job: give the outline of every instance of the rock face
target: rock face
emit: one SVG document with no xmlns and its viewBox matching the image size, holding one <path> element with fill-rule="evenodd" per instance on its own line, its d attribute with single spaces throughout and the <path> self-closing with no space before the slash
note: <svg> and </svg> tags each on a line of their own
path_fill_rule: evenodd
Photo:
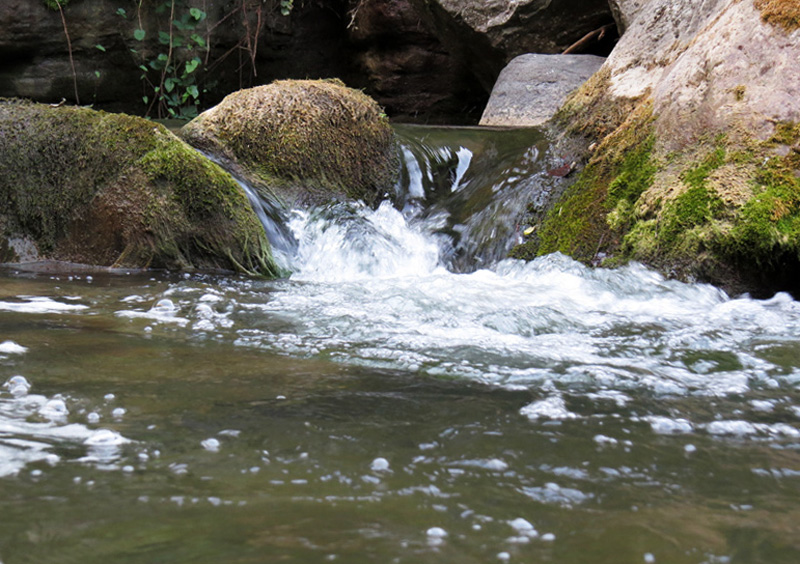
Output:
<svg viewBox="0 0 800 564">
<path fill-rule="evenodd" d="M 393 189 L 399 166 L 394 134 L 385 115 L 373 100 L 359 91 L 347 88 L 338 80 L 318 81 L 277 81 L 273 84 L 235 92 L 224 99 L 222 103 L 200 115 L 182 129 L 181 135 L 192 145 L 226 160 L 238 169 L 238 173 L 275 193 L 284 204 L 301 205 L 320 203 L 347 197 L 375 203 Z"/>
<path fill-rule="evenodd" d="M 502 71 L 493 89 L 492 94 L 481 118 L 480 125 L 491 126 L 540 126 L 549 121 L 566 100 L 568 94 L 580 86 L 598 70 L 606 59 L 592 55 L 553 55 L 527 54 L 516 57 Z"/>
<path fill-rule="evenodd" d="M 488 98 L 488 92 L 477 83 L 465 61 L 456 60 L 446 49 L 430 24 L 422 18 L 409 0 L 349 0 L 350 23 L 347 28 L 348 39 L 353 49 L 353 59 L 357 64 L 359 72 L 353 76 L 353 85 L 363 86 L 366 92 L 378 102 L 394 120 L 405 122 L 443 123 L 451 124 L 476 122 Z"/>
<path fill-rule="evenodd" d="M 797 278 L 800 267 L 800 75 L 800 9 L 790 0 L 703 0 L 651 0 L 644 4 L 602 69 L 569 99 L 559 115 L 566 129 L 598 144 L 587 166 L 541 227 L 538 239 L 528 244 L 538 255 L 559 250 L 586 261 L 616 264 L 633 259 L 649 263 L 677 277 L 706 279 L 734 290 L 800 289 Z"/>
<path fill-rule="evenodd" d="M 194 7 L 208 16 L 201 21 L 191 21 L 192 30 L 173 28 L 183 45 L 171 51 L 175 68 L 182 69 L 183 61 L 198 55 L 203 62 L 194 74 L 202 109 L 217 103 L 230 92 L 279 79 L 339 78 L 373 96 L 391 116 L 403 121 L 438 123 L 476 123 L 499 72 L 513 57 L 528 52 L 559 53 L 587 33 L 614 21 L 605 0 L 355 0 L 297 0 L 286 16 L 280 0 L 180 0 L 177 14 L 155 11 L 160 2 L 132 2 L 128 0 L 72 0 L 64 4 L 63 14 L 71 41 L 79 103 L 101 109 L 144 115 L 162 76 L 150 63 L 169 51 L 162 42 L 171 20 L 182 22 Z M 76 101 L 68 43 L 60 13 L 47 8 L 44 0 L 2 0 L 0 8 L 0 97 L 26 97 L 41 102 Z M 607 54 L 613 43 L 591 44 L 587 52 Z M 207 47 L 207 52 L 190 37 L 196 33 Z M 139 27 L 147 33 L 142 41 L 135 39 Z M 140 79 L 142 65 L 147 69 L 147 80 Z"/>
<path fill-rule="evenodd" d="M 55 260 L 109 267 L 230 270 L 265 276 L 277 275 L 266 236 L 245 195 L 233 178 L 159 125 L 140 118 L 71 107 L 56 108 L 27 102 L 1 101 L 0 106 L 0 246 L 0 262 L 23 262 Z"/>
<path fill-rule="evenodd" d="M 459 60 L 467 61 L 473 73 L 489 92 L 501 70 L 514 57 L 527 53 L 560 53 L 589 33 L 614 22 L 607 0 L 469 0 L 412 0 L 418 11 L 427 17 L 450 52 Z M 610 50 L 610 45 L 596 46 L 603 54 Z"/>
</svg>

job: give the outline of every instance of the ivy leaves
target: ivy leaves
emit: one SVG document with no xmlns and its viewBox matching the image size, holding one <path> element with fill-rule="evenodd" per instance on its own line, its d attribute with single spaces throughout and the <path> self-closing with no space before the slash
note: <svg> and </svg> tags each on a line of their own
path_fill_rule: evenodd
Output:
<svg viewBox="0 0 800 564">
<path fill-rule="evenodd" d="M 187 0 L 165 0 L 156 6 L 155 13 L 168 16 L 166 29 L 157 30 L 154 37 L 141 27 L 132 31 L 135 42 L 142 43 L 149 37 L 157 38 L 157 43 L 161 48 L 154 52 L 143 47 L 131 51 L 140 56 L 141 62 L 138 67 L 142 72 L 140 77 L 148 92 L 143 95 L 142 100 L 148 106 L 147 115 L 154 111 L 158 117 L 168 117 L 184 119 L 191 119 L 197 115 L 201 94 L 198 78 L 203 65 L 202 58 L 196 54 L 205 52 L 208 48 L 206 39 L 201 34 L 200 24 L 207 19 L 207 13 L 196 7 L 188 5 Z M 122 18 L 127 18 L 127 13 L 122 7 L 116 11 Z"/>
</svg>

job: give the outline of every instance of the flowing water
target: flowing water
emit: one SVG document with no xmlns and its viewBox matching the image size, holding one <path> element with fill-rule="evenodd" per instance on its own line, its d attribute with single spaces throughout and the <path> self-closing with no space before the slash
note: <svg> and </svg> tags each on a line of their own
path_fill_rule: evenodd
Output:
<svg viewBox="0 0 800 564">
<path fill-rule="evenodd" d="M 541 137 L 516 133 L 505 153 L 471 131 L 406 130 L 406 167 L 397 205 L 370 210 L 354 205 L 286 214 L 293 241 L 282 258 L 294 274 L 280 281 L 205 275 L 0 272 L 0 412 L 0 558 L 1 562 L 228 563 L 272 562 L 423 563 L 796 563 L 800 553 L 800 305 L 785 294 L 764 301 L 728 296 L 712 286 L 667 281 L 641 266 L 599 271 L 554 254 L 528 264 L 496 258 L 517 230 L 513 207 L 503 203 L 546 183 L 547 153 Z M 505 221 L 490 246 L 473 238 L 487 228 L 487 208 Z"/>
</svg>

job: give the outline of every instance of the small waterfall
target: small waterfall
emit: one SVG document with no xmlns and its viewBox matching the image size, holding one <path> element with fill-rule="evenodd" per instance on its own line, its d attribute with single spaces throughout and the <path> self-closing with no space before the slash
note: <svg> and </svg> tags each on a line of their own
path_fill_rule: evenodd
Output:
<svg viewBox="0 0 800 564">
<path fill-rule="evenodd" d="M 412 220 L 425 224 L 430 231 L 438 235 L 442 253 L 441 262 L 453 271 L 468 272 L 491 265 L 502 259 L 515 244 L 520 242 L 527 205 L 538 198 L 546 199 L 560 181 L 546 174 L 549 155 L 549 141 L 542 132 L 534 129 L 514 130 L 495 130 L 483 128 L 436 128 L 412 126 L 397 126 L 404 159 L 401 178 L 397 191 L 398 204 Z"/>
<path fill-rule="evenodd" d="M 431 249 L 438 247 L 438 263 L 455 272 L 469 272 L 489 266 L 504 258 L 512 247 L 520 242 L 528 205 L 531 201 L 546 200 L 563 181 L 546 175 L 549 162 L 549 141 L 542 132 L 534 129 L 516 130 L 407 126 L 396 126 L 402 166 L 392 205 L 403 215 L 392 214 L 390 204 L 383 203 L 376 214 L 357 204 L 337 204 L 324 209 L 290 211 L 240 181 L 264 226 L 280 266 L 293 272 L 315 268 L 321 272 L 333 268 L 332 261 L 337 260 L 348 265 L 336 267 L 343 277 L 370 273 L 380 277 L 406 268 L 421 268 L 422 264 L 429 265 Z M 397 221 L 408 223 L 407 236 L 400 236 Z M 408 240 L 427 237 L 427 245 Z"/>
</svg>

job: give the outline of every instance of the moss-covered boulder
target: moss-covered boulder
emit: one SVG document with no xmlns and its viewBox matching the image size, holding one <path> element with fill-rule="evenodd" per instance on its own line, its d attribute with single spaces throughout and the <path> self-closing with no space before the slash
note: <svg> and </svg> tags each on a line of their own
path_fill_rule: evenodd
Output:
<svg viewBox="0 0 800 564">
<path fill-rule="evenodd" d="M 53 107 L 20 101 L 0 100 L 0 262 L 56 260 L 110 267 L 183 269 L 223 269 L 270 276 L 276 273 L 266 235 L 239 184 L 227 173 L 164 128 L 141 118 L 71 107 Z"/>
<path fill-rule="evenodd" d="M 560 251 L 591 264 L 615 265 L 638 259 L 674 277 L 712 282 L 731 290 L 768 294 L 776 290 L 800 291 L 800 102 L 800 13 L 794 0 L 714 0 L 698 4 L 689 0 L 647 0 L 602 68 L 567 101 L 557 118 L 562 129 L 593 144 L 585 167 L 526 244 L 514 251 L 514 255 L 528 257 Z"/>
<path fill-rule="evenodd" d="M 250 181 L 268 188 L 286 204 L 314 204 L 347 197 L 373 204 L 392 191 L 399 169 L 399 164 L 393 131 L 377 103 L 359 91 L 347 88 L 338 80 L 287 80 L 232 93 L 217 106 L 203 113 L 181 130 L 181 136 L 194 146 L 228 162 Z"/>
</svg>

